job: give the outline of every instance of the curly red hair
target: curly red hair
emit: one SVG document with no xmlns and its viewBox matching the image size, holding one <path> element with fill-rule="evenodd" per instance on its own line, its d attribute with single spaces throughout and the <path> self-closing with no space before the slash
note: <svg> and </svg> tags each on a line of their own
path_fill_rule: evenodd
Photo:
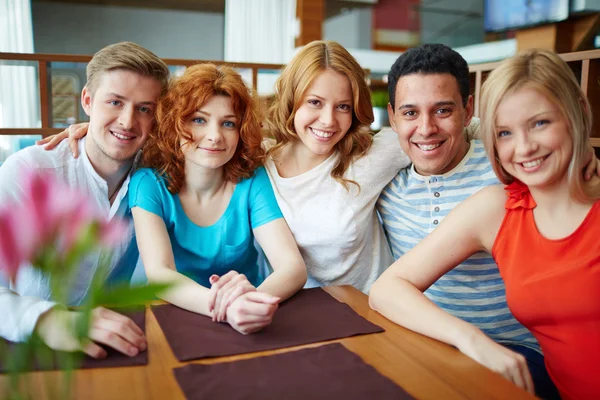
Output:
<svg viewBox="0 0 600 400">
<path fill-rule="evenodd" d="M 171 81 L 167 93 L 159 99 L 156 112 L 157 128 L 152 132 L 143 150 L 142 165 L 154 169 L 167 179 L 167 187 L 171 193 L 178 193 L 184 184 L 185 176 L 184 168 L 185 158 L 181 148 L 181 141 L 192 142 L 193 138 L 186 126 L 186 120 L 213 96 L 220 95 L 228 96 L 231 100 L 235 114 L 240 121 L 239 130 L 240 139 L 233 157 L 224 167 L 224 179 L 234 182 L 250 177 L 263 162 L 265 157 L 265 152 L 262 147 L 261 127 L 255 98 L 236 71 L 229 67 L 206 63 L 188 67 L 182 76 Z"/>
</svg>

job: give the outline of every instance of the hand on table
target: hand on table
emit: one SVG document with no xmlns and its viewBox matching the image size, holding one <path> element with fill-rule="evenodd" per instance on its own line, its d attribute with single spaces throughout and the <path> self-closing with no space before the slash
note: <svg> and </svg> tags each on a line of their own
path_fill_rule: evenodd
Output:
<svg viewBox="0 0 600 400">
<path fill-rule="evenodd" d="M 58 308 L 53 308 L 42 316 L 38 322 L 36 329 L 43 341 L 52 349 L 62 351 L 81 351 L 94 358 L 104 358 L 107 354 L 105 350 L 96 343 L 108 346 L 126 355 L 135 356 L 141 351 L 145 351 L 147 347 L 146 339 L 142 330 L 129 318 L 108 309 L 99 307 L 92 310 L 89 332 L 89 340 L 84 343 L 79 343 L 74 334 L 76 320 L 82 313 Z"/>
<path fill-rule="evenodd" d="M 241 296 L 237 297 L 227 309 L 226 318 L 227 323 L 233 328 L 244 335 L 256 332 L 262 329 L 271 323 L 274 314 L 278 307 L 279 298 L 272 296 L 268 294 L 255 291 L 245 293 Z"/>
<path fill-rule="evenodd" d="M 459 350 L 479 363 L 500 374 L 509 381 L 533 394 L 535 393 L 532 377 L 529 371 L 525 357 L 520 354 L 516 353 L 497 343 L 496 343 L 482 333 L 471 338 L 464 345 L 459 347 Z"/>
<path fill-rule="evenodd" d="M 74 158 L 78 158 L 78 141 L 87 134 L 89 123 L 86 122 L 72 125 L 63 131 L 57 134 L 49 136 L 40 140 L 36 141 L 36 145 L 45 145 L 44 150 L 52 150 L 61 142 L 65 139 L 69 138 L 69 145 Z"/>
<path fill-rule="evenodd" d="M 211 312 L 213 321 L 222 322 L 226 320 L 227 308 L 239 297 L 248 292 L 256 291 L 256 289 L 248 280 L 244 274 L 240 274 L 235 271 L 229 271 L 228 273 L 220 277 L 217 275 L 213 275 L 209 278 L 211 286 L 208 303 L 209 312 Z"/>
</svg>

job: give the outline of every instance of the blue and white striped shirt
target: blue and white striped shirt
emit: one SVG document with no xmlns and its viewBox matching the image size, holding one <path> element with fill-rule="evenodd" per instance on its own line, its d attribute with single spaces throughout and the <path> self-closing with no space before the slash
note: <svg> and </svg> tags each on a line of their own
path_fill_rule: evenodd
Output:
<svg viewBox="0 0 600 400">
<path fill-rule="evenodd" d="M 413 166 L 401 170 L 382 192 L 377 204 L 395 260 L 399 258 L 429 234 L 457 204 L 485 187 L 499 183 L 488 159 L 481 141 L 473 140 L 466 156 L 452 171 L 442 175 L 422 176 L 417 173 Z M 493 258 L 487 253 L 480 251 L 443 276 L 425 291 L 425 295 L 443 310 L 476 326 L 492 339 L 498 342 L 524 345 L 539 350 L 539 346 L 529 331 L 515 320 L 506 303 L 504 283 Z"/>
</svg>

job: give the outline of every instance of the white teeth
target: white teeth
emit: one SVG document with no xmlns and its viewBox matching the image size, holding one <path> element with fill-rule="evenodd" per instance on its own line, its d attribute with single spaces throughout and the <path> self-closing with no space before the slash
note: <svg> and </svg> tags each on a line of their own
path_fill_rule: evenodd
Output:
<svg viewBox="0 0 600 400">
<path fill-rule="evenodd" d="M 131 140 L 135 138 L 133 137 L 125 136 L 112 131 L 111 132 L 113 135 L 114 136 L 122 140 Z"/>
<path fill-rule="evenodd" d="M 422 150 L 426 151 L 430 151 L 439 147 L 440 145 L 441 147 L 442 142 L 440 142 L 440 143 L 428 145 L 421 144 L 417 144 L 418 147 Z"/>
<path fill-rule="evenodd" d="M 324 138 L 329 138 L 329 137 L 333 136 L 334 132 L 327 132 L 311 128 L 312 132 L 317 136 Z"/>
<path fill-rule="evenodd" d="M 541 164 L 544 160 L 544 158 L 542 157 L 535 160 L 527 162 L 522 163 L 523 167 L 528 168 L 536 167 L 537 166 Z"/>
</svg>

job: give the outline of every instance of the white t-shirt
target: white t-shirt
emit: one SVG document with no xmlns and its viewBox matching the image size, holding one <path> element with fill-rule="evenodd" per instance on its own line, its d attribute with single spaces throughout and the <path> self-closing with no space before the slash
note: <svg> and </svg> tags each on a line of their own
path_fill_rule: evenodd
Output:
<svg viewBox="0 0 600 400">
<path fill-rule="evenodd" d="M 105 180 L 99 176 L 91 164 L 85 151 L 85 138 L 79 142 L 79 158 L 73 158 L 67 141 L 63 141 L 53 151 L 46 151 L 40 146 L 31 146 L 10 156 L 0 167 L 0 205 L 9 200 L 18 200 L 23 194 L 20 177 L 22 168 L 50 171 L 72 187 L 76 187 L 88 196 L 97 208 L 105 213 L 109 220 L 116 216 L 122 217 L 129 213 L 127 194 L 129 175 L 125 180 L 111 205 L 108 199 L 108 186 Z M 23 265 L 20 269 L 14 285 L 9 288 L 0 281 L 0 337 L 13 341 L 23 341 L 32 333 L 40 316 L 56 304 L 50 300 L 51 294 L 48 277 L 29 265 Z M 126 239 L 111 252 L 111 259 L 107 284 L 114 282 L 129 281 L 139 255 L 135 241 L 132 219 L 128 217 L 129 229 Z M 79 304 L 86 297 L 94 273 L 103 254 L 99 252 L 88 256 L 79 267 L 69 299 L 69 305 Z"/>
<path fill-rule="evenodd" d="M 375 135 L 370 149 L 364 156 L 353 162 L 343 176 L 358 183 L 361 190 L 353 184 L 348 184 L 348 190 L 330 176 L 339 155 L 335 153 L 319 165 L 306 173 L 290 178 L 281 178 L 272 159 L 268 158 L 265 165 L 281 210 L 294 236 L 307 267 L 308 273 L 307 287 L 337 285 L 352 285 L 367 294 L 372 284 L 394 260 L 375 209 L 375 204 L 382 190 L 400 170 L 410 164 L 410 160 L 401 149 L 396 133 L 388 128 Z M 266 148 L 273 144 L 266 140 Z"/>
</svg>

